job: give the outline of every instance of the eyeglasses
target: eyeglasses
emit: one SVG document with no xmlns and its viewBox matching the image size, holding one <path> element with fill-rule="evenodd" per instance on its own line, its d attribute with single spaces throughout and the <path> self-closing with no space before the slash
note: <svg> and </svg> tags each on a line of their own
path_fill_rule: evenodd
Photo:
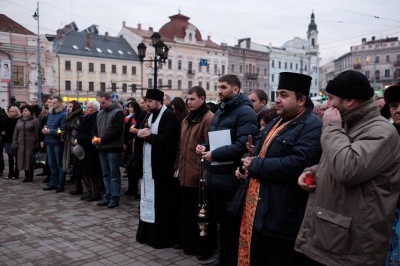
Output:
<svg viewBox="0 0 400 266">
<path fill-rule="evenodd" d="M 93 109 L 94 107 L 87 106 L 86 109 Z"/>
</svg>

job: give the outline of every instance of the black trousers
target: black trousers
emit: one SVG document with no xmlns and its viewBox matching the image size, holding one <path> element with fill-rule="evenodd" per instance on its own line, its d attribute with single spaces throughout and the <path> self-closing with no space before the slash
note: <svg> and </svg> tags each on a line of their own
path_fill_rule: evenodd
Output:
<svg viewBox="0 0 400 266">
<path fill-rule="evenodd" d="M 250 258 L 250 265 L 253 266 L 290 266 L 297 265 L 318 266 L 323 265 L 310 259 L 303 254 L 298 252 L 294 250 L 295 241 L 286 240 L 277 238 L 268 237 L 263 235 L 258 232 L 253 228 L 251 245 Z"/>
<path fill-rule="evenodd" d="M 209 203 L 211 212 L 214 216 L 216 221 L 219 226 L 218 232 L 219 248 L 219 260 L 223 266 L 230 266 L 237 265 L 238 249 L 238 242 L 240 226 L 240 217 L 233 217 L 227 214 L 226 210 L 230 201 L 235 191 L 212 187 L 208 187 Z"/>
<path fill-rule="evenodd" d="M 188 187 L 180 186 L 179 192 L 180 194 L 179 205 L 180 203 L 179 212 L 178 239 L 179 246 L 180 245 L 185 253 L 185 254 L 194 255 L 200 255 L 204 256 L 211 255 L 217 247 L 217 229 L 215 221 L 210 213 L 208 213 L 207 221 L 208 223 L 206 232 L 207 236 L 200 236 L 200 231 L 198 223 L 198 205 L 199 187 Z"/>
</svg>

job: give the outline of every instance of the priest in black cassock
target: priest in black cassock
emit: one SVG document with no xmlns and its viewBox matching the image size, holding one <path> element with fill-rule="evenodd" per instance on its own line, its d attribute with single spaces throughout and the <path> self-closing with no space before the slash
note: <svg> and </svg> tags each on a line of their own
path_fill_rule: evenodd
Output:
<svg viewBox="0 0 400 266">
<path fill-rule="evenodd" d="M 146 103 L 150 114 L 143 128 L 138 131 L 137 136 L 144 140 L 143 149 L 143 176 L 141 184 L 140 218 L 136 238 L 138 242 L 147 244 L 154 248 L 163 248 L 172 247 L 175 243 L 175 235 L 177 231 L 176 218 L 178 203 L 178 195 L 171 192 L 176 190 L 175 186 L 179 186 L 174 177 L 174 163 L 176 158 L 179 138 L 179 122 L 172 110 L 163 105 L 163 98 L 164 94 L 161 90 L 155 89 L 148 89 L 146 95 Z"/>
</svg>

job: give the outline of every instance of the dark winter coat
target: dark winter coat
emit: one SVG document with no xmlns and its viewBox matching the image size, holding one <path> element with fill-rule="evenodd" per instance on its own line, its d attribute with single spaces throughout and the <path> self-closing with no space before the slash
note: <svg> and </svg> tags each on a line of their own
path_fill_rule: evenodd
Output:
<svg viewBox="0 0 400 266">
<path fill-rule="evenodd" d="M 314 165 L 319 161 L 321 154 L 321 147 L 320 140 L 322 125 L 321 119 L 314 113 L 310 107 L 299 117 L 290 122 L 272 141 L 264 158 L 259 157 L 255 157 L 252 161 L 249 168 L 249 176 L 260 180 L 259 199 L 254 221 L 254 226 L 256 230 L 264 235 L 284 239 L 295 240 L 303 218 L 308 197 L 308 193 L 300 188 L 297 183 L 298 178 L 306 167 Z M 256 146 L 255 155 L 258 155 L 265 139 L 266 135 L 279 119 L 279 116 L 266 126 L 262 132 Z"/>
<path fill-rule="evenodd" d="M 248 135 L 256 136 L 258 132 L 257 118 L 252 106 L 252 103 L 247 96 L 243 94 L 240 94 L 227 102 L 222 102 L 217 105 L 218 109 L 211 122 L 210 131 L 230 130 L 232 144 L 223 146 L 216 149 L 211 152 L 212 160 L 220 162 L 233 161 L 233 164 L 219 165 L 210 166 L 212 165 L 207 162 L 207 185 L 224 189 L 232 190 L 237 188 L 239 184 L 239 180 L 235 176 L 235 171 L 239 164 L 242 157 L 246 152 L 246 143 L 248 140 Z"/>
<path fill-rule="evenodd" d="M 96 119 L 98 112 L 94 112 L 96 113 L 85 115 L 80 124 L 76 137 L 77 143 L 82 146 L 85 152 L 85 156 L 84 156 L 83 160 L 77 160 L 77 172 L 84 176 L 101 176 L 101 168 L 98 151 L 96 147 L 92 144 L 92 140 L 93 136 L 92 131 L 96 124 Z"/>
<path fill-rule="evenodd" d="M 18 121 L 15 128 L 12 147 L 18 148 L 17 157 L 19 170 L 32 170 L 33 165 L 32 162 L 32 157 L 33 153 L 38 147 L 39 134 L 40 128 L 40 123 L 34 116 L 30 116 L 26 118 L 21 117 Z"/>
<path fill-rule="evenodd" d="M 73 144 L 83 116 L 82 108 L 78 108 L 67 115 L 66 122 L 66 128 L 63 135 L 64 140 L 63 159 L 63 168 L 66 173 L 70 173 L 73 160 L 72 161 L 73 154 L 72 150 L 74 145 Z"/>
<path fill-rule="evenodd" d="M 100 152 L 114 152 L 122 152 L 124 143 L 123 144 L 124 130 L 124 119 L 125 115 L 120 108 L 118 102 L 113 102 L 111 106 L 107 109 L 100 110 L 97 116 L 96 126 L 94 130 L 94 136 L 101 138 L 101 144 L 96 146 Z"/>
<path fill-rule="evenodd" d="M 19 117 L 14 118 L 10 118 L 10 117 L 6 119 L 4 127 L 5 135 L 2 136 L 2 139 L 4 143 L 11 143 L 13 142 L 13 138 L 16 125 L 19 119 Z"/>
</svg>

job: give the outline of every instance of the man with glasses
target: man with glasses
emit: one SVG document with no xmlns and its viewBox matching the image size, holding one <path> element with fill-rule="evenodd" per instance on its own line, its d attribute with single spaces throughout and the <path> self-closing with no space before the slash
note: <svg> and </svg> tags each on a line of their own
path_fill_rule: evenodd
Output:
<svg viewBox="0 0 400 266">
<path fill-rule="evenodd" d="M 119 196 L 121 188 L 121 175 L 119 165 L 120 154 L 123 150 L 124 119 L 125 115 L 119 106 L 119 102 L 113 102 L 110 94 L 106 93 L 102 93 L 100 96 L 100 102 L 102 109 L 98 114 L 95 128 L 94 129 L 94 138 L 91 143 L 96 146 L 98 150 L 103 174 L 103 179 L 106 191 L 106 194 L 102 201 L 97 204 L 99 206 L 107 206 L 107 208 L 116 208 L 119 204 Z"/>
<path fill-rule="evenodd" d="M 56 190 L 56 193 L 63 192 L 65 184 L 65 176 L 62 165 L 63 148 L 62 135 L 65 129 L 67 112 L 64 108 L 63 101 L 60 97 L 56 96 L 51 100 L 52 104 L 52 109 L 47 118 L 47 123 L 42 130 L 42 132 L 45 136 L 44 142 L 45 142 L 47 148 L 46 150 L 51 174 L 50 179 L 50 185 L 42 189 L 45 191 Z"/>
</svg>

